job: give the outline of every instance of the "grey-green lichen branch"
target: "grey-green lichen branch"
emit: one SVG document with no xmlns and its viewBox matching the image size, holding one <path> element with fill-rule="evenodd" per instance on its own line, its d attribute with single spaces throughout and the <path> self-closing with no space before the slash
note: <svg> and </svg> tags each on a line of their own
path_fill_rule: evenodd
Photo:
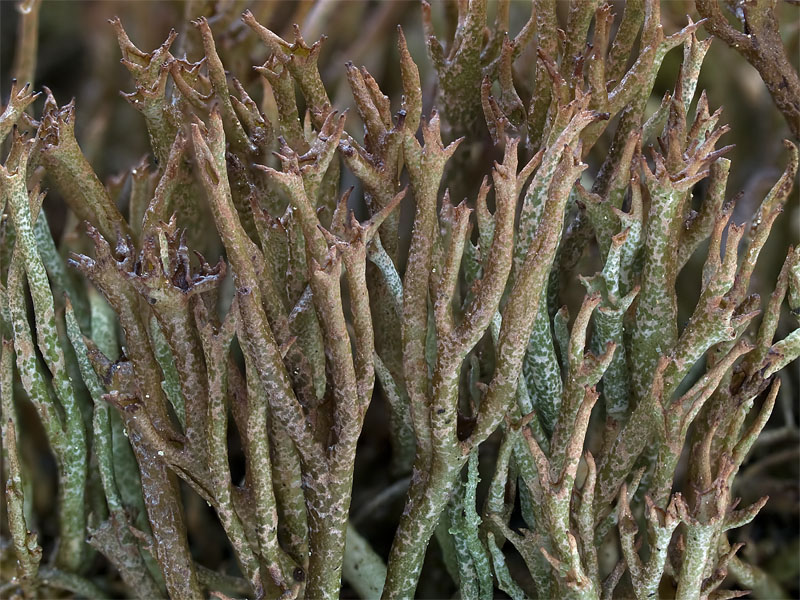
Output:
<svg viewBox="0 0 800 600">
<path fill-rule="evenodd" d="M 727 183 L 737 167 L 720 141 L 731 128 L 696 90 L 712 32 L 743 48 L 792 126 L 792 104 L 765 59 L 780 56 L 771 3 L 750 3 L 740 16 L 749 35 L 733 29 L 714 2 L 696 2 L 703 18 L 667 35 L 658 0 L 630 0 L 618 20 L 609 3 L 575 0 L 561 16 L 554 0 L 534 0 L 522 11 L 508 0 L 421 4 L 421 28 L 432 70 L 418 68 L 423 48 L 398 25 L 396 84 L 348 61 L 330 82 L 323 38 L 309 45 L 303 37 L 331 7 L 323 0 L 308 15 L 310 27 L 278 28 L 273 3 L 256 3 L 237 20 L 247 2 L 186 3 L 192 26 L 149 53 L 136 47 L 119 18 L 110 21 L 135 90 L 124 97 L 140 114 L 152 156 L 131 167 L 129 185 L 101 181 L 80 146 L 80 103 L 59 106 L 49 89 L 40 111 L 33 90 L 39 1 L 23 2 L 15 81 L 0 120 L 4 159 L 0 172 L 0 398 L 8 548 L 0 558 L 15 574 L 0 589 L 24 598 L 45 598 L 61 590 L 88 597 L 338 598 L 344 582 L 363 598 L 410 598 L 425 591 L 425 557 L 439 551 L 451 579 L 437 588 L 468 598 L 621 598 L 731 598 L 743 593 L 721 587 L 732 580 L 762 596 L 784 593 L 768 573 L 738 554 L 742 544 L 728 534 L 756 518 L 767 497 L 739 502 L 736 477 L 772 414 L 797 382 L 782 374 L 800 354 L 800 249 L 780 248 L 782 267 L 765 303 L 754 293 L 764 286 L 755 273 L 775 254 L 766 244 L 790 199 L 798 168 L 798 148 L 786 140 L 786 168 L 747 223 L 736 223 Z M 38 419 L 58 474 L 56 544 L 36 512 L 38 466 L 30 460 L 31 417 Z M 365 503 L 359 475 L 376 419 L 385 419 L 391 467 L 377 478 L 386 489 Z M 60 197 L 87 234 L 52 239 L 53 198 Z M 228 552 L 228 570 L 211 568 L 198 558 L 209 524 Z M 664 98 L 651 97 L 667 54 L 681 46 L 682 64 Z M 368 523 L 396 510 L 384 556 Z M 690 277 L 700 293 L 690 306 L 678 286 Z M 197 60 L 173 56 L 175 40 Z M 512 14 L 523 17 L 515 35 L 508 34 Z M 790 410 L 785 431 L 796 433 Z"/>
</svg>

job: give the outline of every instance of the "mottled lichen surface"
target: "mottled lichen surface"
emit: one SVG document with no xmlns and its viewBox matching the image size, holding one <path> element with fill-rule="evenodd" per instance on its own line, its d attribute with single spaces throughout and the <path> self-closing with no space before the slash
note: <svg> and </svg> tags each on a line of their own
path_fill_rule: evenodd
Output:
<svg viewBox="0 0 800 600">
<path fill-rule="evenodd" d="M 761 489 L 776 489 L 775 469 L 797 455 L 796 360 L 800 352 L 800 253 L 796 225 L 798 149 L 787 137 L 798 135 L 797 74 L 782 41 L 777 2 L 734 2 L 729 20 L 716 0 L 697 0 L 695 20 L 656 0 L 608 4 L 593 0 L 457 0 L 435 3 L 189 1 L 124 8 L 97 37 L 102 58 L 118 43 L 122 61 L 93 84 L 94 99 L 60 104 L 45 75 L 41 35 L 59 9 L 40 0 L 20 1 L 12 83 L 0 120 L 0 384 L 4 504 L 0 558 L 2 597 L 271 598 L 550 598 L 680 598 L 788 597 L 796 589 L 758 542 L 743 552 L 744 541 L 773 527 Z M 747 151 L 768 156 L 772 167 L 737 196 L 745 174 L 727 137 L 754 125 L 725 117 L 716 87 L 725 75 L 705 76 L 715 45 L 712 33 L 755 66 L 781 132 Z M 119 140 L 148 148 L 120 177 L 102 177 Z M 127 78 L 125 113 L 101 90 L 118 88 L 116 71 Z M 162 44 L 150 35 L 164 14 L 175 20 Z M 86 3 L 87 14 L 100 15 L 113 3 Z"/>
</svg>

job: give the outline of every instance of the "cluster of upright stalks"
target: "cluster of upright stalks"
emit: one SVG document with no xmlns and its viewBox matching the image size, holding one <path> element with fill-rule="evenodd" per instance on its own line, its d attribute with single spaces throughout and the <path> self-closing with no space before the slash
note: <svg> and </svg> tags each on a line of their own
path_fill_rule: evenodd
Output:
<svg viewBox="0 0 800 600">
<path fill-rule="evenodd" d="M 533 0 L 531 18 L 509 37 L 509 1 L 470 0 L 455 2 L 450 38 L 443 43 L 433 25 L 436 7 L 422 1 L 423 31 L 436 82 L 435 98 L 423 98 L 419 70 L 400 27 L 396 37 L 403 96 L 389 99 L 365 67 L 343 66 L 363 132 L 345 130 L 347 116 L 320 77 L 321 41 L 308 46 L 297 27 L 290 42 L 264 26 L 253 13 L 192 21 L 196 62 L 171 54 L 176 32 L 152 53 L 136 48 L 119 19 L 111 22 L 135 90 L 124 96 L 144 118 L 153 157 L 130 170 L 129 185 L 102 184 L 75 139 L 76 104 L 60 105 L 46 87 L 41 111 L 32 85 L 38 1 L 24 4 L 17 78 L 0 121 L 5 160 L 0 170 L 0 294 L 2 429 L 7 534 L 2 551 L 3 595 L 42 599 L 64 590 L 89 598 L 337 598 L 344 579 L 361 598 L 413 598 L 429 547 L 439 552 L 461 598 L 611 598 L 735 598 L 746 588 L 765 598 L 782 591 L 766 572 L 740 558 L 727 532 L 751 521 L 768 499 L 739 507 L 733 493 L 734 478 L 769 418 L 780 392 L 780 371 L 800 354 L 800 329 L 775 340 L 785 298 L 793 317 L 800 314 L 800 250 L 789 247 L 772 293 L 763 303 L 749 288 L 760 253 L 789 196 L 798 167 L 798 148 L 787 140 L 785 170 L 746 225 L 734 222 L 721 115 L 695 87 L 710 40 L 697 37 L 710 22 L 723 29 L 716 0 L 698 1 L 698 11 L 714 15 L 666 35 L 657 0 L 628 0 L 616 24 L 611 5 L 589 0 L 570 1 L 566 22 L 559 24 L 555 0 Z M 349 520 L 358 442 L 373 395 L 387 407 L 393 477 L 409 481 L 388 557 L 378 555 Z M 34 406 L 58 470 L 57 543 L 43 552 L 32 502 L 36 466 L 21 456 L 20 405 Z M 212 507 L 229 543 L 238 573 L 209 569 L 194 559 L 183 498 L 194 493 Z M 225 68 L 214 40 L 229 31 L 262 41 L 269 53 L 250 91 Z M 56 245 L 49 228 L 45 184 L 66 203 L 81 231 Z M 681 46 L 684 59 L 672 89 L 654 112 L 647 107 L 664 56 Z M 697 254 L 700 299 L 679 323 L 677 277 Z M 566 289 L 579 280 L 586 292 L 574 317 L 567 310 Z M 229 441 L 240 439 L 245 475 L 232 477 Z M 598 143 L 604 150 L 596 172 L 585 163 Z M 760 28 L 772 9 L 746 13 Z"/>
</svg>

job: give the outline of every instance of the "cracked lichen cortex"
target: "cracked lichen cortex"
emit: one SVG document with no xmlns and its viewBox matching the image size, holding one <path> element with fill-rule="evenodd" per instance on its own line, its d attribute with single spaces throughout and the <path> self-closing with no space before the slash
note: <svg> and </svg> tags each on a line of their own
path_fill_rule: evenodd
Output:
<svg viewBox="0 0 800 600">
<path fill-rule="evenodd" d="M 696 3 L 702 19 L 675 21 L 658 0 L 631 0 L 622 6 L 579 0 L 567 3 L 464 0 L 442 3 L 291 3 L 249 2 L 191 2 L 164 42 L 150 53 L 134 45 L 119 18 L 110 19 L 132 87 L 119 130 L 150 143 L 148 153 L 104 184 L 85 150 L 83 122 L 97 124 L 81 100 L 60 106 L 46 87 L 44 107 L 35 103 L 36 25 L 46 3 L 23 1 L 15 76 L 0 122 L 0 173 L 0 397 L 7 546 L 0 559 L 12 575 L 1 593 L 32 600 L 70 593 L 84 597 L 326 599 L 355 592 L 359 597 L 566 598 L 733 598 L 752 588 L 759 598 L 786 595 L 756 551 L 742 554 L 739 528 L 758 520 L 767 499 L 748 492 L 790 452 L 772 452 L 773 445 L 798 439 L 790 395 L 799 382 L 787 367 L 800 356 L 800 250 L 770 236 L 785 226 L 798 167 L 797 147 L 786 140 L 783 172 L 745 223 L 734 193 L 744 170 L 724 136 L 748 123 L 719 124 L 724 115 L 697 86 L 714 33 L 740 49 L 759 71 L 795 135 L 794 72 L 775 80 L 785 61 L 771 2 L 737 4 L 738 32 L 711 0 Z M 330 21 L 330 35 L 310 44 L 303 38 Z M 52 235 L 65 208 L 69 223 L 59 240 Z M 32 452 L 52 453 L 57 477 L 49 478 L 49 463 Z M 784 413 L 785 427 L 767 426 L 773 411 Z"/>
</svg>

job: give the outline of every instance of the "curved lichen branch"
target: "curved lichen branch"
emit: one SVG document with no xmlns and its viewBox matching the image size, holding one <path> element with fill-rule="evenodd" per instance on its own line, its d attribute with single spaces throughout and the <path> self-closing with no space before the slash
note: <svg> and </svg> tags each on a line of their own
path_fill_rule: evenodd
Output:
<svg viewBox="0 0 800 600">
<path fill-rule="evenodd" d="M 734 28 L 723 13 L 718 0 L 696 0 L 696 7 L 701 16 L 707 19 L 706 26 L 712 35 L 722 40 L 728 45 L 744 56 L 747 61 L 757 69 L 776 105 L 783 114 L 795 138 L 800 138 L 800 79 L 784 47 L 776 14 L 776 2 L 760 2 L 744 3 L 741 7 L 736 9 L 737 17 L 742 21 L 743 32 Z"/>
</svg>

